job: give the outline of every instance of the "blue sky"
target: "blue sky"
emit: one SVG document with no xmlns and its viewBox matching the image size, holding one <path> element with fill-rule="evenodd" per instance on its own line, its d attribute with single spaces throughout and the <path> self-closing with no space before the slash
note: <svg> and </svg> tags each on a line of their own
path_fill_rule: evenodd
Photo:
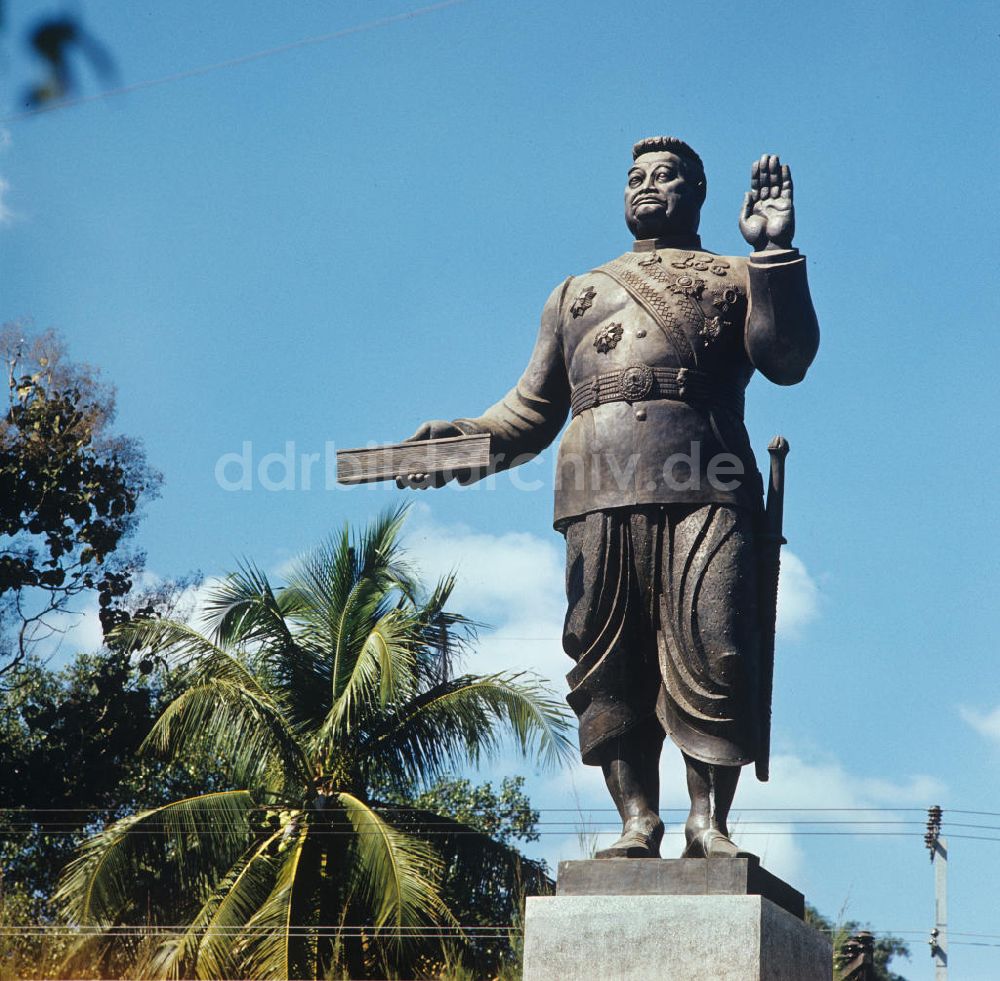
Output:
<svg viewBox="0 0 1000 981">
<path fill-rule="evenodd" d="M 599 2 L 525 4 L 470 0 L 414 18 L 106 100 L 21 119 L 16 95 L 38 76 L 21 40 L 34 17 L 66 7 L 12 2 L 2 44 L 0 317 L 60 328 L 76 358 L 96 363 L 119 388 L 120 429 L 140 436 L 167 483 L 139 533 L 156 574 L 223 573 L 242 555 L 274 570 L 336 528 L 401 500 L 394 486 L 327 490 L 321 462 L 327 448 L 407 437 L 422 419 L 475 414 L 510 388 L 527 360 L 544 297 L 568 274 L 584 272 L 630 247 L 620 197 L 633 140 L 666 132 L 689 140 L 705 159 L 710 187 L 701 227 L 706 248 L 744 254 L 736 219 L 753 158 L 777 151 L 795 172 L 798 230 L 824 338 L 806 383 L 788 390 L 753 381 L 747 420 L 758 455 L 777 431 L 791 440 L 785 523 L 792 553 L 775 677 L 775 777 L 764 787 L 747 777 L 736 804 L 746 807 L 927 807 L 1000 813 L 1000 674 L 996 669 L 996 423 L 996 120 L 1000 15 L 993 4 L 800 3 L 779 8 L 729 2 L 620 8 Z M 430 573 L 459 563 L 466 611 L 495 625 L 471 667 L 534 665 L 561 686 L 561 540 L 551 529 L 551 453 L 519 477 L 499 477 L 492 486 L 421 495 L 410 543 Z M 91 2 L 71 5 L 112 52 L 126 87 L 415 9 L 399 2 Z M 847 902 L 847 914 L 895 932 L 930 929 L 933 879 L 918 833 L 912 838 L 815 835 L 767 838 L 768 861 L 832 916 Z M 998 935 L 1000 842 L 951 840 L 951 930 Z M 607 806 L 592 772 L 530 779 L 540 807 Z M 971 979 L 1000 976 L 1000 947 L 953 947 L 955 975 Z M 226 490 L 216 478 L 218 460 L 251 444 L 252 490 Z M 255 467 L 291 444 L 297 489 L 269 492 Z M 664 753 L 665 808 L 684 804 L 677 759 Z M 932 977 L 923 934 L 914 934 L 913 980 Z M 545 855 L 571 857 L 574 837 L 546 835 Z M 303 454 L 320 454 L 309 491 L 300 486 Z M 963 821 L 1000 827 L 996 814 Z M 84 94 L 99 89 L 81 65 Z"/>
</svg>

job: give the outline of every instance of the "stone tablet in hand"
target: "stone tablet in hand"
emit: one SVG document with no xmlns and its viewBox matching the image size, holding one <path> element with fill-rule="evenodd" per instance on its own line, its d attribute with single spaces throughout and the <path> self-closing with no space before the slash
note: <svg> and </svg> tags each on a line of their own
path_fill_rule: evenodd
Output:
<svg viewBox="0 0 1000 981">
<path fill-rule="evenodd" d="M 367 448 L 337 450 L 337 482 L 343 484 L 356 484 L 394 479 L 399 475 L 415 473 L 443 476 L 447 479 L 458 476 L 463 472 L 487 470 L 490 460 L 490 434 L 464 436 L 410 441 Z"/>
</svg>

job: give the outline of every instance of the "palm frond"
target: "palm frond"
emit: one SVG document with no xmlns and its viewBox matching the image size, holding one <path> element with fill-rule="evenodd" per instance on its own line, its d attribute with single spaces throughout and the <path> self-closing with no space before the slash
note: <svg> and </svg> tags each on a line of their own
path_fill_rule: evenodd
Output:
<svg viewBox="0 0 1000 981">
<path fill-rule="evenodd" d="M 122 819 L 87 840 L 64 870 L 54 900 L 72 923 L 110 926 L 133 899 L 135 879 L 143 867 L 159 868 L 164 862 L 174 865 L 181 884 L 205 877 L 211 878 L 230 867 L 242 849 L 250 812 L 256 806 L 248 790 L 211 793 L 178 801 Z"/>
<path fill-rule="evenodd" d="M 489 919 L 490 924 L 500 922 L 513 913 L 511 906 L 516 904 L 522 892 L 532 895 L 550 891 L 553 885 L 544 863 L 527 859 L 514 847 L 496 840 L 486 833 L 463 822 L 438 812 L 409 806 L 395 808 L 387 804 L 384 812 L 402 829 L 411 834 L 432 836 L 435 848 L 447 868 L 445 887 L 449 899 L 467 907 L 452 909 L 464 922 L 470 922 L 471 909 L 493 909 L 498 919 Z"/>
<path fill-rule="evenodd" d="M 382 779 L 395 787 L 426 783 L 444 772 L 495 754 L 506 738 L 512 738 L 522 755 L 552 766 L 572 756 L 572 745 L 568 737 L 571 726 L 568 710 L 537 678 L 526 673 L 503 673 L 485 676 L 468 675 L 437 685 L 417 697 L 386 720 L 359 749 L 358 757 L 369 765 L 369 778 L 374 786 L 382 786 Z"/>
<path fill-rule="evenodd" d="M 388 928 L 388 941 L 400 942 L 400 928 L 442 921 L 457 925 L 441 899 L 437 889 L 442 870 L 441 861 L 430 844 L 395 828 L 370 806 L 354 795 L 342 792 L 337 796 L 355 833 L 354 852 L 357 867 L 355 881 L 359 896 L 374 910 L 374 927 L 378 930 Z"/>
<path fill-rule="evenodd" d="M 457 581 L 453 573 L 443 577 L 438 581 L 429 597 L 417 607 L 422 642 L 418 659 L 418 672 L 422 681 L 429 685 L 441 683 L 452 678 L 459 659 L 468 649 L 482 624 L 445 609 Z"/>
<path fill-rule="evenodd" d="M 204 602 L 206 622 L 212 629 L 216 643 L 223 647 L 261 640 L 278 640 L 288 644 L 295 643 L 285 618 L 286 614 L 266 575 L 252 563 L 246 561 L 209 592 Z"/>
<path fill-rule="evenodd" d="M 410 506 L 404 504 L 394 508 L 385 510 L 367 525 L 360 538 L 359 575 L 364 578 L 380 574 L 385 576 L 412 602 L 419 590 L 419 581 L 406 560 L 400 540 L 402 528 Z"/>
<path fill-rule="evenodd" d="M 236 946 L 236 954 L 241 964 L 242 976 L 269 981 L 286 981 L 300 975 L 303 945 L 305 941 L 302 929 L 304 925 L 297 914 L 297 893 L 301 892 L 300 873 L 302 858 L 308 839 L 309 826 L 302 826 L 291 840 L 284 854 L 271 891 L 248 921 Z"/>
<path fill-rule="evenodd" d="M 280 830 L 257 846 L 243 864 L 235 867 L 216 892 L 218 900 L 213 907 L 197 951 L 198 978 L 209 979 L 233 976 L 237 973 L 237 964 L 234 955 L 235 940 L 239 932 L 262 906 L 273 889 L 279 866 L 275 860 L 269 857 L 268 852 L 283 835 L 285 830 Z"/>
<path fill-rule="evenodd" d="M 309 620 L 312 610 L 311 598 L 295 589 L 287 588 L 274 592 L 265 574 L 251 564 L 245 562 L 236 573 L 232 574 L 210 594 L 208 601 L 208 622 L 214 629 L 216 642 L 225 649 L 237 644 L 246 651 L 246 659 L 271 676 L 275 691 L 297 724 L 311 725 L 324 717 L 329 706 L 329 699 L 322 696 L 329 689 L 330 669 L 329 659 L 322 644 L 314 643 L 312 631 L 301 629 L 300 622 Z"/>
<path fill-rule="evenodd" d="M 282 832 L 278 831 L 247 851 L 222 879 L 194 917 L 184 932 L 161 943 L 151 955 L 137 965 L 137 976 L 154 979 L 178 979 L 192 976 L 193 971 L 198 978 L 234 977 L 239 971 L 232 952 L 239 931 L 268 895 L 272 887 L 276 866 L 266 858 L 266 850 L 281 837 Z"/>
<path fill-rule="evenodd" d="M 296 734 L 289 725 L 281 708 L 261 686 L 235 683 L 227 678 L 211 678 L 184 691 L 167 706 L 140 747 L 140 752 L 151 751 L 176 759 L 195 745 L 206 747 L 228 763 L 232 781 L 246 786 L 277 785 L 267 788 L 279 792 L 287 786 L 295 786 L 300 789 L 308 783 L 310 772 L 309 764 Z"/>
<path fill-rule="evenodd" d="M 381 716 L 388 704 L 404 699 L 414 691 L 415 649 L 419 643 L 412 617 L 402 610 L 390 609 L 373 624 L 361 643 L 359 652 L 347 662 L 351 669 L 342 683 L 338 694 L 314 741 L 320 753 L 331 748 L 346 736 L 356 737 L 356 730 L 375 717 Z"/>
<path fill-rule="evenodd" d="M 416 593 L 416 582 L 402 560 L 398 537 L 405 509 L 384 512 L 369 526 L 355 546 L 347 529 L 298 561 L 289 573 L 287 592 L 296 602 L 296 642 L 312 651 L 321 652 L 327 658 L 330 689 L 325 716 L 350 687 L 339 714 L 356 705 L 357 681 L 370 677 L 371 655 L 378 655 L 378 638 L 371 635 L 386 625 L 386 618 L 399 607 L 398 597 Z M 386 684 L 392 679 L 387 675 L 380 680 Z"/>
<path fill-rule="evenodd" d="M 220 646 L 188 624 L 167 619 L 139 619 L 120 625 L 113 630 L 111 636 L 131 652 L 146 651 L 163 656 L 172 664 L 194 677 L 212 677 L 221 678 L 259 690 L 260 685 L 247 663 L 237 650 Z"/>
<path fill-rule="evenodd" d="M 73 941 L 62 957 L 59 967 L 59 977 L 98 976 L 94 966 L 100 965 L 111 952 L 118 938 L 112 938 L 103 933 L 83 933 L 79 938 Z"/>
<path fill-rule="evenodd" d="M 328 660 L 326 671 L 330 686 L 327 699 L 328 706 L 336 699 L 342 676 L 350 671 L 350 665 L 345 663 L 351 656 L 352 641 L 358 634 L 358 622 L 370 619 L 385 595 L 378 583 L 357 577 L 353 552 L 344 537 L 342 548 L 336 550 L 322 549 L 300 560 L 289 576 L 289 588 L 297 597 L 300 605 L 299 640 L 312 650 L 322 652 Z"/>
</svg>

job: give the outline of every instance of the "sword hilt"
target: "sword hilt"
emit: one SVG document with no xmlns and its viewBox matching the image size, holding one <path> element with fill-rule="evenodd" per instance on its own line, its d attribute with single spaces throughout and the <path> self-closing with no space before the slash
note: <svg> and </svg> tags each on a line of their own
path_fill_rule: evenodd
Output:
<svg viewBox="0 0 1000 981">
<path fill-rule="evenodd" d="M 786 438 L 779 435 L 773 438 L 768 446 L 770 461 L 770 469 L 766 505 L 765 510 L 767 531 L 769 535 L 784 542 L 782 535 L 785 461 L 790 448 Z"/>
</svg>

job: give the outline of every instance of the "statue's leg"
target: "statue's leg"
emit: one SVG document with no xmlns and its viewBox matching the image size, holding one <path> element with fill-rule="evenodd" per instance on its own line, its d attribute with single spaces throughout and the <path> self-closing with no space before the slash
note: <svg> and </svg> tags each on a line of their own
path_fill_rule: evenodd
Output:
<svg viewBox="0 0 1000 981">
<path fill-rule="evenodd" d="M 737 846 L 730 840 L 727 822 L 742 766 L 754 761 L 758 712 L 755 555 L 751 513 L 742 509 L 708 505 L 691 509 L 667 512 L 660 607 L 660 662 L 664 688 L 658 708 L 664 727 L 684 755 L 691 808 L 687 823 L 685 857 L 737 855 Z"/>
<path fill-rule="evenodd" d="M 636 565 L 646 568 L 649 543 L 648 516 L 599 511 L 576 520 L 566 527 L 568 608 L 563 637 L 564 648 L 576 663 L 567 677 L 571 688 L 567 700 L 578 716 L 581 752 L 584 764 L 600 766 L 623 823 L 622 837 L 612 846 L 598 853 L 599 858 L 657 857 L 664 828 L 657 813 L 659 790 L 658 761 L 665 733 L 654 712 L 659 680 L 655 634 L 643 614 L 650 597 L 643 598 L 644 585 Z"/>
<path fill-rule="evenodd" d="M 641 857 L 658 857 L 663 831 L 663 824 L 658 815 L 659 789 L 659 756 L 663 741 L 662 730 L 654 718 L 651 723 L 610 741 L 602 749 L 601 765 L 607 786 L 623 822 L 622 837 L 611 846 L 597 853 L 596 858 Z"/>
<path fill-rule="evenodd" d="M 740 774 L 741 767 L 710 765 L 684 754 L 691 808 L 685 827 L 687 846 L 684 857 L 733 857 L 739 850 L 729 837 L 728 816 L 735 794 Z"/>
</svg>

